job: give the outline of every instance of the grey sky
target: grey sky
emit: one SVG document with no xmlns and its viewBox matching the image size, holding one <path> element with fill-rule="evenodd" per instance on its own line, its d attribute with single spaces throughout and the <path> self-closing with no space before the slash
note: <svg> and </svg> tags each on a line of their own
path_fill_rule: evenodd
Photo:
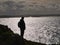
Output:
<svg viewBox="0 0 60 45">
<path fill-rule="evenodd" d="M 47 15 L 52 14 L 60 14 L 60 0 L 0 0 L 0 16 L 31 16 L 29 15 L 34 16 L 46 15 L 49 14 Z"/>
</svg>

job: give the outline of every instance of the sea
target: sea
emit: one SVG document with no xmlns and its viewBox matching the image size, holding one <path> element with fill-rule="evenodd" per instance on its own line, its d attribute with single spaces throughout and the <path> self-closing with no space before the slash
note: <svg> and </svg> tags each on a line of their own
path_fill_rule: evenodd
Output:
<svg viewBox="0 0 60 45">
<path fill-rule="evenodd" d="M 26 29 L 24 33 L 24 37 L 26 40 L 30 40 L 30 41 L 42 43 L 49 44 L 60 44 L 60 16 L 47 16 L 43 17 L 24 17 L 24 20 L 26 25 Z M 5 25 L 6 25 L 15 33 L 16 33 L 20 35 L 20 28 L 18 27 L 18 23 L 21 18 L 22 17 L 12 17 L 14 18 L 10 17 L 12 18 L 0 18 L 0 24 Z"/>
</svg>

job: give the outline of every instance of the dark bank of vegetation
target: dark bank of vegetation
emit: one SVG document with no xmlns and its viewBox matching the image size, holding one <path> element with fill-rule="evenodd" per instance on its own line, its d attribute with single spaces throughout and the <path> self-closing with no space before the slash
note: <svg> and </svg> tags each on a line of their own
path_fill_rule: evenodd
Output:
<svg viewBox="0 0 60 45">
<path fill-rule="evenodd" d="M 17 34 L 14 34 L 12 30 L 11 32 L 11 29 L 6 26 L 0 24 L 0 45 L 45 45 L 45 44 L 33 42 L 27 40 L 22 38 L 22 37 Z"/>
</svg>

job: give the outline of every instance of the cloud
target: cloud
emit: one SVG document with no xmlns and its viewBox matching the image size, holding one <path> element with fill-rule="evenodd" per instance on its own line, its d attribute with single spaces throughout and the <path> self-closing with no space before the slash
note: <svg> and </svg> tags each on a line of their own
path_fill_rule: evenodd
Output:
<svg viewBox="0 0 60 45">
<path fill-rule="evenodd" d="M 60 14 L 60 4 L 55 2 L 49 2 L 48 4 L 48 2 L 44 4 L 45 3 L 40 2 L 40 3 L 33 2 L 23 1 L 15 2 L 17 1 L 3 1 L 5 2 L 0 2 L 0 16 L 4 15 L 2 16 L 6 15 L 4 16 L 22 16 L 20 15 L 27 16 L 36 16 L 50 14 Z"/>
<path fill-rule="evenodd" d="M 24 2 L 15 3 L 17 2 L 11 1 L 5 1 L 7 2 L 3 2 L 2 5 L 6 10 L 14 10 L 15 9 L 16 10 L 22 8 L 24 8 L 26 6 L 22 3 Z"/>
<path fill-rule="evenodd" d="M 18 3 L 17 3 L 13 1 L 6 1 L 2 3 L 0 3 L 0 17 L 2 14 L 7 15 L 13 15 L 20 14 L 21 13 L 22 15 L 22 10 L 23 12 L 25 7 L 24 3 L 26 2 L 22 1 Z"/>
</svg>

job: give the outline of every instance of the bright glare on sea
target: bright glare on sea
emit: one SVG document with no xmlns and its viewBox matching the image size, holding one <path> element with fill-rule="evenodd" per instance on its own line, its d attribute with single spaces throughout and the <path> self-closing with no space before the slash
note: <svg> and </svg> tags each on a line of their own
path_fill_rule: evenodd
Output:
<svg viewBox="0 0 60 45">
<path fill-rule="evenodd" d="M 26 24 L 26 28 L 24 36 L 25 39 L 37 42 L 49 44 L 59 44 L 60 42 L 60 17 L 25 17 L 25 19 L 24 19 Z M 15 33 L 16 33 L 20 34 L 20 30 L 17 25 L 20 19 L 21 18 L 0 18 L 0 24 L 2 24 L 7 25 L 10 29 L 11 27 L 11 30 Z"/>
</svg>

